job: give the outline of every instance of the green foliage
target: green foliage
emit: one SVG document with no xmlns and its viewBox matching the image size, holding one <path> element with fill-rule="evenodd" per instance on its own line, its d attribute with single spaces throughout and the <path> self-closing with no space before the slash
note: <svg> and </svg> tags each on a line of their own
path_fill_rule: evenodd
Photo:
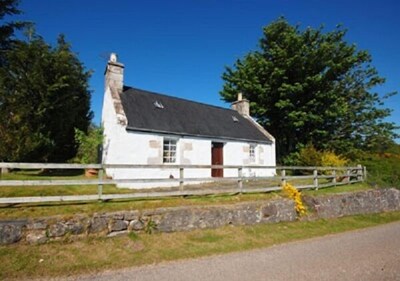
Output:
<svg viewBox="0 0 400 281">
<path fill-rule="evenodd" d="M 99 128 L 93 125 L 89 129 L 87 134 L 79 129 L 75 128 L 75 140 L 78 145 L 78 148 L 76 156 L 74 159 L 74 162 L 78 162 L 82 164 L 89 164 L 98 163 L 99 153 L 99 148 L 102 144 L 103 140 L 103 132 L 102 128 Z"/>
<path fill-rule="evenodd" d="M 349 162 L 349 160 L 342 156 L 338 155 L 331 151 L 324 151 L 321 156 L 321 166 L 330 167 L 341 167 L 346 166 Z"/>
<path fill-rule="evenodd" d="M 318 150 L 311 144 L 307 144 L 307 145 L 299 149 L 299 152 L 292 153 L 283 160 L 286 165 L 301 166 L 312 166 L 335 167 L 341 167 L 345 166 L 349 164 L 349 160 L 345 156 L 335 154 L 333 151 L 326 150 L 322 151 Z"/>
<path fill-rule="evenodd" d="M 346 30 L 339 26 L 331 32 L 324 32 L 323 27 L 317 29 L 309 28 L 301 31 L 300 26 L 291 26 L 284 18 L 280 18 L 263 29 L 263 36 L 260 40 L 259 49 L 251 52 L 243 58 L 236 61 L 233 67 L 227 67 L 222 77 L 225 81 L 221 95 L 225 101 L 231 102 L 236 100 L 238 92 L 242 92 L 245 98 L 251 101 L 251 113 L 277 140 L 277 157 L 279 162 L 289 155 L 289 160 L 293 157 L 292 153 L 308 143 L 313 143 L 318 150 L 330 150 L 340 154 L 354 153 L 360 149 L 365 150 L 391 140 L 395 136 L 393 123 L 383 122 L 383 118 L 390 116 L 391 110 L 383 107 L 383 99 L 373 92 L 374 87 L 384 84 L 385 79 L 379 76 L 377 71 L 371 64 L 371 56 L 367 51 L 357 50 L 356 46 L 345 41 Z M 393 93 L 384 96 L 390 97 Z"/>
<path fill-rule="evenodd" d="M 3 66 L 5 62 L 5 51 L 10 49 L 10 46 L 14 40 L 15 42 L 14 34 L 16 30 L 20 30 L 24 27 L 28 27 L 31 25 L 27 22 L 13 21 L 5 22 L 5 17 L 19 14 L 22 12 L 18 8 L 19 0 L 2 0 L 0 3 L 0 19 L 1 23 L 0 28 L 0 65 Z"/>
<path fill-rule="evenodd" d="M 153 219 L 151 218 L 145 223 L 144 230 L 146 234 L 153 234 L 156 229 L 157 229 L 157 225 L 155 221 L 151 220 Z"/>
<path fill-rule="evenodd" d="M 0 68 L 0 140 L 0 161 L 14 161 L 33 162 L 38 161 L 63 162 L 74 157 L 76 153 L 75 136 L 75 128 L 86 133 L 92 117 L 90 109 L 90 93 L 88 86 L 89 73 L 71 50 L 70 45 L 65 41 L 64 36 L 60 35 L 56 46 L 52 47 L 44 41 L 41 37 L 31 33 L 29 38 L 25 41 L 14 41 L 11 49 L 6 52 L 6 65 Z"/>
<path fill-rule="evenodd" d="M 368 181 L 371 185 L 375 186 L 386 187 L 393 187 L 400 188 L 400 153 L 398 153 L 398 149 L 400 148 L 400 145 L 396 145 L 396 147 L 391 148 L 396 151 L 397 150 L 397 153 L 381 153 L 383 154 L 373 153 L 365 154 L 361 160 L 361 163 L 367 167 L 368 177 Z"/>
<path fill-rule="evenodd" d="M 316 149 L 312 144 L 310 144 L 299 150 L 299 157 L 297 165 L 304 166 L 322 166 L 322 157 L 323 153 L 317 150 Z"/>
</svg>

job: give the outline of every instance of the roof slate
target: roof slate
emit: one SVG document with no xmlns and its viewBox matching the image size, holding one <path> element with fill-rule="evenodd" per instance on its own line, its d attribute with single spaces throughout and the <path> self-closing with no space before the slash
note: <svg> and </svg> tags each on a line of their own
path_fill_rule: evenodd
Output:
<svg viewBox="0 0 400 281">
<path fill-rule="evenodd" d="M 259 130 L 253 122 L 245 118 L 234 110 L 204 104 L 174 97 L 129 87 L 124 87 L 124 91 L 121 95 L 121 101 L 128 121 L 127 130 L 164 133 L 185 136 L 195 136 L 220 139 L 228 139 L 270 143 L 271 141 L 266 135 Z M 158 103 L 157 107 L 154 103 Z"/>
</svg>

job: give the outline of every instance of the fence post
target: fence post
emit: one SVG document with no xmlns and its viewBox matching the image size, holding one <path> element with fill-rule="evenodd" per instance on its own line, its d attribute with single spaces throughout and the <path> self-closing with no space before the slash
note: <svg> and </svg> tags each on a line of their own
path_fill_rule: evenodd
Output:
<svg viewBox="0 0 400 281">
<path fill-rule="evenodd" d="M 101 166 L 101 167 L 98 171 L 98 182 L 99 180 L 98 189 L 98 199 L 101 200 L 103 189 L 103 183 L 102 185 L 103 177 L 103 166 Z"/>
<path fill-rule="evenodd" d="M 333 177 L 332 182 L 336 188 L 337 179 L 336 178 L 336 169 L 333 169 L 332 171 L 332 175 Z"/>
<path fill-rule="evenodd" d="M 363 169 L 361 164 L 358 164 L 357 167 L 357 181 L 362 181 L 363 179 L 363 174 L 362 176 L 363 172 Z"/>
<path fill-rule="evenodd" d="M 366 181 L 367 179 L 367 169 L 365 165 L 363 168 L 363 181 Z"/>
<path fill-rule="evenodd" d="M 239 176 L 238 183 L 238 188 L 240 193 L 242 193 L 243 189 L 243 169 L 244 168 L 240 167 L 238 169 L 238 178 Z"/>
<path fill-rule="evenodd" d="M 282 187 L 286 185 L 286 170 L 284 169 L 282 170 L 281 171 L 281 183 Z"/>
<path fill-rule="evenodd" d="M 180 177 L 179 186 L 180 192 L 184 191 L 183 190 L 184 180 L 184 169 L 185 168 L 181 167 L 179 169 L 179 179 Z"/>
<path fill-rule="evenodd" d="M 316 190 L 318 190 L 318 171 L 319 170 L 315 169 L 313 171 L 313 177 L 314 177 L 313 179 L 313 183 Z"/>
<path fill-rule="evenodd" d="M 347 168 L 346 173 L 347 182 L 350 183 L 351 179 L 350 176 L 351 178 L 351 171 L 352 170 L 348 169 Z"/>
</svg>

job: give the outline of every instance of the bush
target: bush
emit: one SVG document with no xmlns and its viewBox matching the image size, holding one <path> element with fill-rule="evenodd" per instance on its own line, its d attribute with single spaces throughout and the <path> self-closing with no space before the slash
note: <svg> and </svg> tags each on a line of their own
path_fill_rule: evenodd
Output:
<svg viewBox="0 0 400 281">
<path fill-rule="evenodd" d="M 98 163 L 99 159 L 99 148 L 102 144 L 103 140 L 103 132 L 101 128 L 95 126 L 91 126 L 86 134 L 82 131 L 78 129 L 75 129 L 75 139 L 79 146 L 77 154 L 73 161 L 83 164 L 89 164 Z"/>
<path fill-rule="evenodd" d="M 325 151 L 321 153 L 321 166 L 328 167 L 341 167 L 346 166 L 349 162 L 349 160 L 342 156 L 338 155 L 337 155 L 333 152 L 329 151 Z"/>
<path fill-rule="evenodd" d="M 388 153 L 384 153 L 380 154 L 367 154 L 361 161 L 362 165 L 367 166 L 368 181 L 371 185 L 383 187 L 393 187 L 400 188 L 400 154 Z"/>
<path fill-rule="evenodd" d="M 299 149 L 299 152 L 294 152 L 287 156 L 284 160 L 284 164 L 290 166 L 298 166 L 315 167 L 319 166 L 326 167 L 341 167 L 345 166 L 349 164 L 349 160 L 343 156 L 335 154 L 333 151 L 320 151 L 315 148 L 312 144 L 308 144 L 308 145 Z M 302 171 L 298 171 L 295 173 L 305 174 L 309 174 L 311 171 L 306 170 Z M 324 174 L 330 174 L 329 170 L 324 172 Z"/>
<path fill-rule="evenodd" d="M 299 155 L 299 161 L 298 165 L 303 166 L 321 166 L 322 164 L 322 153 L 315 148 L 312 144 L 308 144 L 308 145 L 301 149 L 300 148 Z"/>
<path fill-rule="evenodd" d="M 292 185 L 288 183 L 286 183 L 282 188 L 283 191 L 286 196 L 291 199 L 295 202 L 295 208 L 297 213 L 301 216 L 306 214 L 306 208 L 302 200 L 301 193 L 301 192 Z"/>
</svg>

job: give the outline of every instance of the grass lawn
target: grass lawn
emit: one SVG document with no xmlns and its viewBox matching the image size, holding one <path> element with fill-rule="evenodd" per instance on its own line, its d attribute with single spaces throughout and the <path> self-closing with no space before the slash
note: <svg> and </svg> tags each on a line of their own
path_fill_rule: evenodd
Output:
<svg viewBox="0 0 400 281">
<path fill-rule="evenodd" d="M 81 202 L 34 203 L 28 204 L 16 204 L 8 205 L 6 204 L 0 205 L 0 219 L 25 218 L 30 218 L 57 215 L 65 215 L 67 216 L 80 213 L 92 214 L 96 212 L 106 212 L 126 210 L 139 210 L 153 208 L 198 205 L 228 204 L 248 201 L 273 199 L 283 196 L 279 190 L 278 192 L 239 194 L 212 195 L 204 196 L 170 197 L 155 199 L 142 199 L 114 200 L 106 202 L 99 201 Z M 365 183 L 358 183 L 350 185 L 333 187 L 316 190 L 302 190 L 303 194 L 312 195 L 325 194 L 341 192 L 365 190 L 370 189 L 369 185 Z M 41 189 L 52 189 L 52 192 L 56 192 L 59 188 L 61 192 L 72 192 L 69 187 L 37 187 Z M 10 192 L 9 189 L 14 190 L 15 188 L 28 189 L 33 187 L 0 187 L 0 198 L 6 192 Z M 80 194 L 86 190 L 85 186 L 73 190 L 74 194 Z M 133 192 L 125 189 L 118 189 L 112 186 L 107 190 L 111 192 L 115 189 L 125 192 Z"/>
<path fill-rule="evenodd" d="M 229 226 L 217 229 L 175 233 L 133 234 L 128 236 L 113 238 L 93 238 L 72 242 L 52 242 L 47 244 L 34 246 L 20 245 L 0 246 L 0 280 L 23 278 L 29 279 L 73 275 L 102 271 L 108 269 L 113 269 L 157 263 L 167 261 L 240 251 L 264 247 L 286 242 L 368 227 L 400 220 L 400 212 L 387 213 L 354 216 L 329 220 L 307 221 L 298 221 L 289 223 L 263 224 L 252 226 Z"/>
</svg>

